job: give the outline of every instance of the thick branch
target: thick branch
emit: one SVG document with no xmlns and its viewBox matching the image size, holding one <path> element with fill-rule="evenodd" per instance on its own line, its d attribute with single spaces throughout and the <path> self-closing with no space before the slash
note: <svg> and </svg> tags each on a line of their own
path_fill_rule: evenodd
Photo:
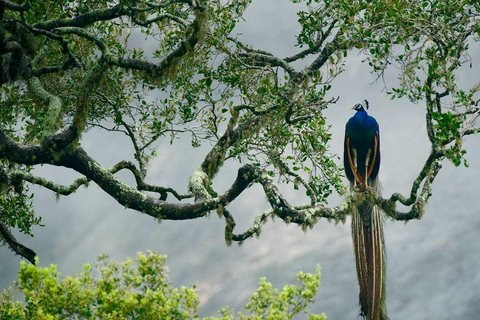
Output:
<svg viewBox="0 0 480 320">
<path fill-rule="evenodd" d="M 192 176 L 189 183 L 189 189 L 195 196 L 196 201 L 202 201 L 216 195 L 216 193 L 211 187 L 211 182 L 218 171 L 224 163 L 227 150 L 238 141 L 245 138 L 253 133 L 260 120 L 260 116 L 253 116 L 234 129 L 234 127 L 238 119 L 239 113 L 238 111 L 234 111 L 226 130 L 222 137 L 217 142 L 206 156 L 200 167 L 195 172 Z"/>
<path fill-rule="evenodd" d="M 347 43 L 341 40 L 344 34 L 340 31 L 338 31 L 333 40 L 325 45 L 320 54 L 305 70 L 304 73 L 307 75 L 320 68 L 327 62 L 330 56 L 338 50 L 347 49 L 348 47 Z"/>
<path fill-rule="evenodd" d="M 0 232 L 1 238 L 5 241 L 12 251 L 23 257 L 29 261 L 33 264 L 35 264 L 35 259 L 36 253 L 32 250 L 25 246 L 19 243 L 16 239 L 11 233 L 7 225 L 2 221 L 0 221 Z"/>
<path fill-rule="evenodd" d="M 64 27 L 62 26 L 57 27 L 56 32 L 59 34 L 75 34 L 95 43 L 102 53 L 102 56 L 108 64 L 117 66 L 128 69 L 143 71 L 153 77 L 161 77 L 167 73 L 173 67 L 174 67 L 178 60 L 183 57 L 188 53 L 192 51 L 194 47 L 201 41 L 206 27 L 206 10 L 200 7 L 195 9 L 196 18 L 189 27 L 192 31 L 191 35 L 185 40 L 179 43 L 178 47 L 174 50 L 158 63 L 155 63 L 144 60 L 115 56 L 110 53 L 106 45 L 98 38 L 90 34 L 83 29 L 79 27 L 69 25 Z"/>
<path fill-rule="evenodd" d="M 82 28 L 92 24 L 98 21 L 102 21 L 111 20 L 120 17 L 120 16 L 128 14 L 128 11 L 123 5 L 119 4 L 109 8 L 103 9 L 90 11 L 72 18 L 58 19 L 41 22 L 34 24 L 33 27 L 38 29 L 51 30 L 61 27 L 77 27 Z"/>
<path fill-rule="evenodd" d="M 0 0 L 0 6 L 3 6 L 8 9 L 15 11 L 26 11 L 29 9 L 29 5 L 28 2 L 22 3 L 24 4 L 19 4 L 6 0 Z"/>
<path fill-rule="evenodd" d="M 56 131 L 57 127 L 57 123 L 62 107 L 61 99 L 57 96 L 52 94 L 45 90 L 39 79 L 36 77 L 32 77 L 28 79 L 28 84 L 30 92 L 37 98 L 47 105 L 47 112 L 41 124 L 42 128 L 41 139 L 44 137 L 53 135 Z"/>
<path fill-rule="evenodd" d="M 255 52 L 246 52 L 244 53 L 238 53 L 239 57 L 248 59 L 248 60 L 253 62 L 256 65 L 266 66 L 267 65 L 274 67 L 280 67 L 284 69 L 291 77 L 294 77 L 297 73 L 293 67 L 286 62 L 286 61 L 271 55 L 268 55 Z"/>
<path fill-rule="evenodd" d="M 221 201 L 218 198 L 203 202 L 191 204 L 173 204 L 162 201 L 149 196 L 121 182 L 117 177 L 94 161 L 83 149 L 79 148 L 72 154 L 64 153 L 59 162 L 60 165 L 70 168 L 84 175 L 89 179 L 93 181 L 101 188 L 121 204 L 122 206 L 145 213 L 153 217 L 160 219 L 176 220 L 193 219 L 204 216 L 210 211 L 216 208 Z"/>
<path fill-rule="evenodd" d="M 187 28 L 188 24 L 187 21 L 177 16 L 171 14 L 165 13 L 163 14 L 157 15 L 156 17 L 143 21 L 139 19 L 137 19 L 133 14 L 132 17 L 132 21 L 136 24 L 142 26 L 148 26 L 154 23 L 159 22 L 165 20 L 171 20 L 177 22 L 183 29 Z"/>
<path fill-rule="evenodd" d="M 378 205 L 391 217 L 397 220 L 419 219 L 423 213 L 423 208 L 431 194 L 431 185 L 441 166 L 438 157 L 432 156 L 432 163 L 426 173 L 425 182 L 420 195 L 416 199 L 410 212 L 405 213 L 396 211 L 395 203 L 398 199 L 392 198 L 388 200 L 382 198 L 371 190 L 356 190 L 351 194 L 338 206 L 334 208 L 327 208 L 319 204 L 294 207 L 290 205 L 280 192 L 272 180 L 262 169 L 250 165 L 246 165 L 239 169 L 237 177 L 230 188 L 222 195 L 203 199 L 192 204 L 171 204 L 149 196 L 121 182 L 113 173 L 123 168 L 131 169 L 137 179 L 141 176 L 132 163 L 122 162 L 110 170 L 103 168 L 86 154 L 83 149 L 78 148 L 73 152 L 63 152 L 59 159 L 55 160 L 51 152 L 46 151 L 39 147 L 29 147 L 17 145 L 0 130 L 0 157 L 19 163 L 30 164 L 48 163 L 71 168 L 82 174 L 89 180 L 93 181 L 123 206 L 145 213 L 155 218 L 173 220 L 193 219 L 205 216 L 212 210 L 222 210 L 227 222 L 226 233 L 226 240 L 242 241 L 260 232 L 260 226 L 269 217 L 274 215 L 279 217 L 287 223 L 295 223 L 300 225 L 304 228 L 311 227 L 321 218 L 333 219 L 337 221 L 344 221 L 353 204 L 357 205 L 367 201 Z M 255 219 L 253 226 L 241 234 L 233 234 L 235 222 L 232 215 L 224 209 L 253 183 L 260 183 L 272 208 Z"/>
</svg>

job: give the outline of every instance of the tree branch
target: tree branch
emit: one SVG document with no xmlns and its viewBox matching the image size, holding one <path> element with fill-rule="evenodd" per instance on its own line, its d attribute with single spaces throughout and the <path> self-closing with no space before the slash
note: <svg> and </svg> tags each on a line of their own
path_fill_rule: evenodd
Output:
<svg viewBox="0 0 480 320">
<path fill-rule="evenodd" d="M 192 31 L 191 35 L 185 40 L 179 43 L 178 47 L 174 50 L 158 63 L 149 62 L 144 60 L 120 57 L 115 56 L 110 53 L 106 45 L 98 38 L 90 34 L 79 26 L 73 25 L 58 25 L 55 30 L 58 34 L 75 34 L 95 43 L 101 52 L 103 57 L 108 64 L 118 66 L 123 68 L 143 71 L 153 77 L 161 77 L 168 73 L 168 71 L 174 68 L 179 59 L 183 57 L 188 53 L 192 51 L 197 44 L 202 41 L 205 31 L 205 25 L 207 17 L 206 9 L 201 7 L 196 7 L 195 10 L 196 17 L 189 27 Z"/>
<path fill-rule="evenodd" d="M 8 226 L 2 221 L 0 219 L 0 234 L 3 239 L 8 245 L 10 249 L 19 255 L 23 257 L 29 261 L 33 264 L 35 264 L 35 261 L 36 253 L 32 250 L 25 246 L 19 243 L 16 239 L 11 233 Z"/>
<path fill-rule="evenodd" d="M 156 16 L 156 17 L 143 21 L 138 19 L 132 14 L 131 18 L 134 23 L 138 25 L 146 27 L 154 23 L 159 22 L 165 20 L 171 20 L 176 22 L 183 28 L 181 29 L 185 29 L 189 26 L 188 25 L 187 21 L 181 18 L 171 14 L 165 13 L 166 14 L 161 14 Z"/>
<path fill-rule="evenodd" d="M 377 198 L 375 202 L 379 205 L 386 214 L 396 220 L 402 221 L 406 221 L 414 219 L 419 219 L 423 216 L 424 212 L 424 207 L 432 193 L 431 192 L 431 185 L 442 166 L 439 159 L 435 159 L 432 164 L 431 169 L 427 172 L 424 185 L 420 194 L 420 196 L 417 196 L 410 211 L 408 212 L 400 212 L 395 210 L 395 201 L 396 197 L 392 197 L 388 200 Z"/>
<path fill-rule="evenodd" d="M 309 47 L 309 48 L 298 53 L 292 56 L 284 58 L 285 61 L 289 63 L 297 60 L 305 58 L 308 55 L 313 54 L 318 52 L 320 48 L 328 37 L 329 37 L 331 32 L 338 21 L 338 20 L 334 19 L 331 23 L 325 32 L 324 32 L 320 38 L 316 40 L 312 47 Z"/>
<path fill-rule="evenodd" d="M 304 73 L 308 75 L 322 67 L 328 60 L 330 56 L 338 50 L 343 49 L 348 49 L 347 43 L 341 40 L 344 34 L 340 31 L 338 31 L 333 40 L 325 45 L 320 54 L 305 70 Z"/>
<path fill-rule="evenodd" d="M 478 128 L 474 128 L 468 129 L 462 132 L 462 135 L 466 135 L 477 134 L 480 132 L 480 127 L 476 127 Z"/>
<path fill-rule="evenodd" d="M 14 171 L 6 175 L 11 182 L 18 181 L 24 181 L 41 186 L 54 192 L 60 195 L 67 196 L 75 192 L 81 185 L 87 187 L 90 181 L 88 178 L 79 178 L 69 185 L 62 185 L 41 177 L 36 176 L 30 173 L 21 171 Z M 170 193 L 179 200 L 182 200 L 193 196 L 190 194 L 181 195 L 172 188 L 151 185 L 144 182 L 138 170 L 133 163 L 126 161 L 121 161 L 107 171 L 114 174 L 124 169 L 129 170 L 135 177 L 137 185 L 137 190 L 155 192 L 161 194 L 165 199 L 161 200 L 166 200 L 166 194 Z"/>
<path fill-rule="evenodd" d="M 32 26 L 35 28 L 46 30 L 51 30 L 62 27 L 75 27 L 82 28 L 92 24 L 96 22 L 101 21 L 111 20 L 130 13 L 123 5 L 119 4 L 110 8 L 95 10 L 79 15 L 73 18 L 51 20 L 37 23 Z"/>
<path fill-rule="evenodd" d="M 37 77 L 31 76 L 27 81 L 30 92 L 42 102 L 47 105 L 47 112 L 43 120 L 41 125 L 42 129 L 40 136 L 41 141 L 44 137 L 53 135 L 56 131 L 58 127 L 57 124 L 60 113 L 61 113 L 62 105 L 60 98 L 57 96 L 52 94 L 45 90 L 39 79 Z"/>
<path fill-rule="evenodd" d="M 237 54 L 239 57 L 247 59 L 252 62 L 256 65 L 264 66 L 268 65 L 274 67 L 280 67 L 283 69 L 292 77 L 296 76 L 297 74 L 296 70 L 284 60 L 283 60 L 272 55 L 269 55 L 256 52 L 245 52 Z"/>
<path fill-rule="evenodd" d="M 426 110 L 426 117 L 427 135 L 433 147 L 434 146 L 436 145 L 435 139 L 435 135 L 433 125 L 433 121 L 432 117 L 433 107 L 434 102 L 433 101 L 431 95 L 433 93 L 432 84 L 432 80 L 431 76 L 428 76 L 426 81 L 425 84 L 425 88 Z"/>
<path fill-rule="evenodd" d="M 228 212 L 223 214 L 226 219 L 225 237 L 228 245 L 230 241 L 238 241 L 240 242 L 260 233 L 261 226 L 270 216 L 278 216 L 287 223 L 294 223 L 299 225 L 304 229 L 313 227 L 321 218 L 331 219 L 344 222 L 346 218 L 351 212 L 352 206 L 367 203 L 378 205 L 387 215 L 396 220 L 405 221 L 422 218 L 424 211 L 424 207 L 431 195 L 431 186 L 441 167 L 439 155 L 435 154 L 419 176 L 416 181 L 418 191 L 419 184 L 425 179 L 425 183 L 419 196 L 411 194 L 412 201 L 403 197 L 397 193 L 393 195 L 390 199 L 385 199 L 369 188 L 359 188 L 350 193 L 337 207 L 331 208 L 327 208 L 320 204 L 291 207 L 280 193 L 270 177 L 259 168 L 249 165 L 242 167 L 239 171 L 239 175 L 243 176 L 249 183 L 255 182 L 259 183 L 263 186 L 265 194 L 272 208 L 255 218 L 252 226 L 244 232 L 240 234 L 233 234 L 235 223 L 232 215 Z M 408 206 L 413 205 L 409 212 L 401 212 L 396 210 L 396 201 L 399 201 Z M 426 176 L 419 180 L 422 175 Z"/>
<path fill-rule="evenodd" d="M 67 186 L 61 185 L 47 179 L 40 177 L 34 175 L 30 173 L 21 171 L 14 171 L 9 174 L 11 181 L 25 181 L 34 184 L 39 185 L 56 193 L 62 195 L 66 196 L 71 194 L 75 192 L 79 187 L 83 185 L 87 186 L 89 181 L 89 180 L 85 178 L 81 178 L 77 179 L 71 184 Z"/>
<path fill-rule="evenodd" d="M 283 170 L 289 175 L 293 177 L 294 177 L 295 180 L 299 182 L 303 185 L 305 189 L 309 191 L 309 196 L 311 200 L 311 205 L 315 205 L 317 201 L 317 199 L 314 191 L 306 181 L 298 174 L 292 170 L 290 168 L 280 157 L 280 155 L 276 155 L 278 156 L 275 159 L 275 164 Z"/>
<path fill-rule="evenodd" d="M 6 0 L 0 0 L 0 6 L 3 6 L 8 9 L 15 11 L 26 11 L 29 9 L 29 5 L 28 1 L 22 4 L 13 3 L 13 2 Z"/>
<path fill-rule="evenodd" d="M 398 201 L 402 203 L 403 205 L 408 206 L 412 205 L 417 200 L 418 190 L 421 184 L 427 176 L 432 175 L 433 169 L 436 165 L 436 161 L 445 155 L 443 152 L 433 149 L 432 149 L 430 154 L 425 163 L 424 166 L 417 177 L 414 181 L 410 193 L 410 197 L 406 198 L 402 195 L 398 193 L 393 193 L 389 200 L 389 201 L 393 202 Z"/>
<path fill-rule="evenodd" d="M 344 221 L 353 204 L 360 204 L 366 202 L 377 204 L 385 211 L 387 215 L 397 220 L 407 220 L 421 218 L 424 210 L 424 206 L 431 194 L 431 185 L 440 168 L 439 154 L 432 154 L 415 185 L 419 185 L 425 175 L 425 182 L 420 195 L 416 197 L 411 210 L 405 213 L 395 210 L 395 202 L 412 203 L 409 199 L 405 200 L 397 195 L 388 200 L 384 199 L 371 190 L 356 190 L 346 197 L 339 206 L 332 208 L 327 208 L 319 204 L 293 207 L 288 203 L 266 172 L 259 168 L 251 165 L 245 165 L 239 169 L 237 177 L 230 188 L 222 195 L 199 199 L 194 204 L 172 204 L 149 196 L 125 184 L 112 174 L 123 168 L 129 169 L 137 179 L 137 184 L 141 181 L 139 172 L 131 162 L 121 162 L 109 170 L 103 168 L 87 155 L 85 151 L 79 147 L 73 152 L 63 152 L 58 159 L 51 153 L 39 147 L 30 147 L 18 145 L 0 130 L 0 157 L 19 163 L 30 164 L 50 163 L 70 168 L 84 175 L 86 179 L 93 181 L 101 188 L 125 207 L 142 212 L 159 219 L 176 220 L 193 219 L 205 216 L 212 210 L 220 210 L 226 219 L 225 237 L 227 241 L 242 241 L 260 232 L 260 225 L 271 216 L 277 216 L 287 223 L 296 223 L 304 228 L 311 227 L 321 218 L 332 219 L 336 221 Z M 255 218 L 253 226 L 241 234 L 234 234 L 235 221 L 232 216 L 225 208 L 253 183 L 261 184 L 268 201 L 272 209 Z M 143 190 L 161 192 L 173 192 L 167 188 L 161 190 L 153 188 L 145 184 Z M 44 185 L 55 191 L 62 191 L 58 185 L 50 185 L 43 182 L 38 183 Z M 81 184 L 86 180 L 77 180 L 68 192 Z M 239 133 L 238 126 L 227 135 L 231 137 Z M 34 183 L 39 182 L 29 176 L 22 176 Z M 221 140 L 228 145 L 223 139 L 227 139 L 225 134 Z M 254 125 L 252 119 L 247 125 Z"/>
</svg>

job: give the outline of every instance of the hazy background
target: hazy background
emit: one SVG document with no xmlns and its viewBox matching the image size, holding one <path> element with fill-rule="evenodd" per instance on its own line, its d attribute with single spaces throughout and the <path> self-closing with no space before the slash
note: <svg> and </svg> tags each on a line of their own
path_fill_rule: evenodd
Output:
<svg viewBox="0 0 480 320">
<path fill-rule="evenodd" d="M 358 289 L 351 243 L 350 220 L 344 225 L 335 225 L 323 220 L 305 234 L 298 226 L 287 226 L 279 219 L 265 225 L 260 238 L 247 240 L 242 246 L 226 247 L 223 239 L 224 223 L 214 212 L 209 219 L 156 223 L 151 217 L 123 208 L 92 183 L 88 189 L 81 188 L 74 195 L 57 200 L 51 192 L 33 186 L 36 213 L 43 217 L 44 228 L 34 228 L 35 238 L 19 236 L 22 242 L 36 251 L 43 267 L 55 262 L 63 276 L 81 270 L 81 263 L 93 262 L 98 254 L 105 253 L 118 260 L 134 257 L 137 251 L 154 250 L 168 255 L 168 264 L 173 285 L 196 284 L 201 303 L 201 316 L 213 315 L 225 305 L 240 309 L 258 285 L 259 277 L 264 276 L 278 287 L 295 282 L 297 271 L 313 272 L 317 263 L 322 265 L 322 283 L 316 302 L 308 308 L 314 312 L 325 312 L 329 319 L 358 319 Z M 433 194 L 422 220 L 407 223 L 386 221 L 385 232 L 388 259 L 387 284 L 387 302 L 390 319 L 476 319 L 480 313 L 480 212 L 478 206 L 480 167 L 480 138 L 468 136 L 465 145 L 470 168 L 456 168 L 445 162 L 433 185 Z M 381 125 L 382 163 L 380 173 L 384 196 L 388 197 L 394 192 L 408 193 L 429 152 L 429 145 L 425 132 L 423 106 L 410 104 L 407 100 L 390 101 L 383 91 L 383 83 L 372 83 L 375 78 L 357 55 L 349 53 L 347 71 L 333 83 L 332 96 L 340 96 L 340 101 L 326 112 L 333 136 L 331 151 L 342 154 L 344 125 L 353 114 L 351 107 L 365 98 L 370 101 L 370 112 Z M 285 0 L 257 0 L 249 8 L 242 23 L 236 28 L 245 42 L 283 57 L 294 52 L 295 35 L 298 30 L 296 11 L 298 7 Z M 188 137 L 169 146 L 168 140 L 160 145 L 158 158 L 151 162 L 148 182 L 173 187 L 182 192 L 187 192 L 188 178 L 200 164 L 209 146 L 191 150 Z M 92 130 L 84 138 L 82 145 L 105 168 L 123 159 L 131 159 L 132 151 L 124 137 Z M 238 222 L 236 231 L 240 232 L 249 227 L 254 217 L 269 208 L 260 186 L 254 186 L 238 198 L 230 207 Z M 20 258 L 2 246 L 0 250 L 0 288 L 5 288 L 15 279 Z M 218 192 L 227 189 L 235 178 L 238 163 L 226 163 L 214 185 Z M 36 172 L 61 183 L 70 183 L 77 175 L 67 170 L 45 166 Z M 473 68 L 461 74 L 461 79 L 466 83 L 478 82 L 478 49 L 473 55 Z M 293 204 L 303 201 L 302 193 L 281 188 Z M 128 173 L 120 173 L 122 179 L 133 184 L 132 177 Z M 386 82 L 394 84 L 395 76 L 389 75 Z M 333 196 L 330 205 L 335 206 L 340 200 Z"/>
</svg>

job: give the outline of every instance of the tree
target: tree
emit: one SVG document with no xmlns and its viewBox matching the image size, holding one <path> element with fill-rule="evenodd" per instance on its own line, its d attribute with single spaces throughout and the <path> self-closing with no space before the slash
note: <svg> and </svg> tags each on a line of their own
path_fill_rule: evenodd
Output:
<svg viewBox="0 0 480 320">
<path fill-rule="evenodd" d="M 250 1 L 199 1 L 195 0 L 94 2 L 18 3 L 0 0 L 0 43 L 2 99 L 0 141 L 2 196 L 0 227 L 3 239 L 11 249 L 33 262 L 34 252 L 17 242 L 9 230 L 14 227 L 27 234 L 41 219 L 32 212 L 33 195 L 28 191 L 28 184 L 38 184 L 64 197 L 92 181 L 123 206 L 149 215 L 157 219 L 180 220 L 204 217 L 216 210 L 225 221 L 225 240 L 240 242 L 260 233 L 262 223 L 274 217 L 309 228 L 322 218 L 344 222 L 352 204 L 369 201 L 381 207 L 387 215 L 396 220 L 420 219 L 431 194 L 431 186 L 445 158 L 460 166 L 466 151 L 461 147 L 464 137 L 478 132 L 478 85 L 463 88 L 454 73 L 470 64 L 469 49 L 478 40 L 480 7 L 476 1 L 374 1 L 312 0 L 300 1 L 298 14 L 301 31 L 298 35 L 298 52 L 292 56 L 278 57 L 264 50 L 251 47 L 234 34 L 234 28 Z M 328 208 L 325 199 L 334 191 L 344 195 L 346 190 L 341 181 L 341 171 L 328 149 L 329 134 L 322 111 L 338 99 L 328 97 L 332 82 L 344 69 L 344 62 L 352 50 L 360 50 L 379 78 L 393 66 L 399 67 L 399 82 L 388 91 L 392 98 L 406 97 L 413 103 L 425 104 L 426 130 L 432 149 L 408 196 L 397 193 L 386 199 L 367 190 L 354 190 L 338 207 Z M 157 141 L 190 135 L 193 147 L 211 141 L 212 147 L 197 170 L 192 172 L 187 193 L 147 182 L 148 162 L 154 156 Z M 126 135 L 131 139 L 135 162 L 121 160 L 111 168 L 102 168 L 81 146 L 82 133 L 94 127 Z M 261 184 L 272 209 L 258 215 L 248 230 L 235 234 L 235 219 L 228 209 L 239 195 L 253 183 Z M 64 187 L 35 175 L 35 167 L 44 164 L 70 168 L 84 176 Z M 230 188 L 222 195 L 213 190 L 212 183 L 225 161 L 239 161 L 242 165 Z M 310 198 L 309 203 L 292 207 L 275 185 L 274 178 L 304 191 Z M 136 185 L 130 187 L 114 175 L 121 170 L 129 170 L 135 178 Z M 141 34 L 154 49 L 146 52 L 135 42 Z M 411 208 L 406 213 L 395 210 L 398 202 Z"/>
<path fill-rule="evenodd" d="M 5 319 L 34 319 L 43 320 L 66 319 L 198 319 L 199 300 L 195 293 L 195 287 L 173 288 L 168 277 L 168 269 L 165 265 L 167 257 L 150 251 L 146 254 L 138 253 L 134 263 L 131 258 L 122 263 L 110 260 L 104 255 L 98 257 L 98 261 L 92 265 L 84 263 L 81 274 L 61 279 L 55 265 L 45 268 L 27 265 L 23 260 L 20 265 L 19 281 L 14 284 L 16 288 L 25 294 L 25 306 L 20 302 L 12 302 L 12 288 L 1 295 L 0 306 L 0 318 Z M 238 312 L 236 317 L 233 311 L 226 307 L 221 311 L 222 318 L 213 317 L 209 320 L 250 319 L 290 319 L 294 316 L 303 312 L 308 313 L 307 304 L 312 303 L 320 283 L 320 269 L 318 265 L 315 274 L 299 272 L 297 277 L 302 286 L 288 285 L 284 286 L 281 291 L 272 288 L 272 284 L 262 278 L 258 289 L 251 297 L 245 308 L 245 313 Z M 326 315 L 310 314 L 309 320 L 324 320 Z"/>
</svg>

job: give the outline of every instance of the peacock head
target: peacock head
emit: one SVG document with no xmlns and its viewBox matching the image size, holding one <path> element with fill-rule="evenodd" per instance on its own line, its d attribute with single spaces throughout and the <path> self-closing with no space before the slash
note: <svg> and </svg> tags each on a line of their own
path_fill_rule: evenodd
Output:
<svg viewBox="0 0 480 320">
<path fill-rule="evenodd" d="M 353 106 L 355 107 L 351 108 L 357 111 L 359 111 L 364 110 L 364 111 L 368 110 L 369 106 L 369 102 L 365 99 L 362 103 L 358 103 Z"/>
</svg>

